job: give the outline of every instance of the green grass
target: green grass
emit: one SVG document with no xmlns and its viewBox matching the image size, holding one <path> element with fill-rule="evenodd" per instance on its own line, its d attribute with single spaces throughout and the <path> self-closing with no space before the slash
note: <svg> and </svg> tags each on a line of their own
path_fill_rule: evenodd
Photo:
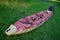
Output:
<svg viewBox="0 0 60 40">
<path fill-rule="evenodd" d="M 13 2 L 9 1 L 11 2 L 7 1 L 9 2 L 5 1 L 0 1 L 0 40 L 60 40 L 60 3 L 53 3 L 55 4 L 55 8 L 53 14 L 53 16 L 45 23 L 41 26 L 34 30 L 25 34 L 17 35 L 11 36 L 7 36 L 4 32 L 10 25 L 14 23 L 19 19 L 23 18 L 29 15 L 32 15 L 33 14 L 47 9 L 53 2 L 42 2 L 35 0 L 36 1 L 32 0 L 30 2 L 30 0 L 26 2 L 14 2 L 16 1 Z"/>
</svg>

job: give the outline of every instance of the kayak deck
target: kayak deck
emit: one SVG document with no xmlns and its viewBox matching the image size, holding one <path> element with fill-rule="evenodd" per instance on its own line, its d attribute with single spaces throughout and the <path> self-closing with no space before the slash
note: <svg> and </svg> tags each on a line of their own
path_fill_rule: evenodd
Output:
<svg viewBox="0 0 60 40">
<path fill-rule="evenodd" d="M 52 12 L 48 12 L 47 10 L 45 11 L 43 11 L 36 14 L 34 14 L 30 16 L 28 16 L 17 21 L 14 25 L 14 27 L 15 25 L 18 30 L 17 32 L 22 31 L 22 33 L 25 29 L 25 33 L 27 31 L 29 31 L 36 28 L 38 25 L 42 25 L 46 20 L 52 16 Z"/>
</svg>

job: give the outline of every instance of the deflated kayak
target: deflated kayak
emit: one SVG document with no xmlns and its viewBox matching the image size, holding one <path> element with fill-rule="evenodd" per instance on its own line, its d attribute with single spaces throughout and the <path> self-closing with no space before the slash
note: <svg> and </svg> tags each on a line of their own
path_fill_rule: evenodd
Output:
<svg viewBox="0 0 60 40">
<path fill-rule="evenodd" d="M 19 20 L 13 24 L 11 25 L 10 26 L 5 32 L 7 35 L 12 35 L 25 33 L 37 28 L 38 27 L 48 20 L 52 15 L 53 12 L 53 8 L 55 7 L 51 6 L 50 6 L 48 10 L 45 10 L 41 12 L 34 14 L 30 16 L 28 16 Z"/>
</svg>

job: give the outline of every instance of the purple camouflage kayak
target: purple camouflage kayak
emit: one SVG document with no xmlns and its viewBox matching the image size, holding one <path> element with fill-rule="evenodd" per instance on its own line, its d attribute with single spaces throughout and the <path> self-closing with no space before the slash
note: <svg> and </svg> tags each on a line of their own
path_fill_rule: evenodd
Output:
<svg viewBox="0 0 60 40">
<path fill-rule="evenodd" d="M 53 6 L 49 7 L 49 8 L 50 9 L 42 11 L 37 13 L 30 16 L 28 16 L 24 18 L 18 20 L 18 21 L 11 25 L 10 26 L 5 32 L 7 35 L 12 35 L 25 33 L 37 28 L 38 27 L 44 23 L 52 16 L 53 10 Z"/>
</svg>

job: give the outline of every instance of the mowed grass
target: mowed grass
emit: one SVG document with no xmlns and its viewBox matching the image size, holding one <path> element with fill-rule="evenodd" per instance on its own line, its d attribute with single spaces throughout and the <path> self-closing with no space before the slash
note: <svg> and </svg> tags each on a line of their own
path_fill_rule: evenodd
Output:
<svg viewBox="0 0 60 40">
<path fill-rule="evenodd" d="M 60 40 L 60 4 L 59 6 L 60 3 L 54 3 L 55 4 L 55 8 L 53 14 L 53 15 L 47 22 L 40 26 L 36 29 L 30 32 L 23 34 L 19 35 L 7 36 L 4 31 L 12 24 L 16 22 L 18 20 L 25 17 L 39 12 L 44 10 L 48 9 L 48 8 L 52 3 L 53 2 L 37 2 L 39 1 L 35 2 L 34 1 L 28 2 L 11 2 L 3 1 L 1 2 L 0 0 L 0 40 Z"/>
</svg>

